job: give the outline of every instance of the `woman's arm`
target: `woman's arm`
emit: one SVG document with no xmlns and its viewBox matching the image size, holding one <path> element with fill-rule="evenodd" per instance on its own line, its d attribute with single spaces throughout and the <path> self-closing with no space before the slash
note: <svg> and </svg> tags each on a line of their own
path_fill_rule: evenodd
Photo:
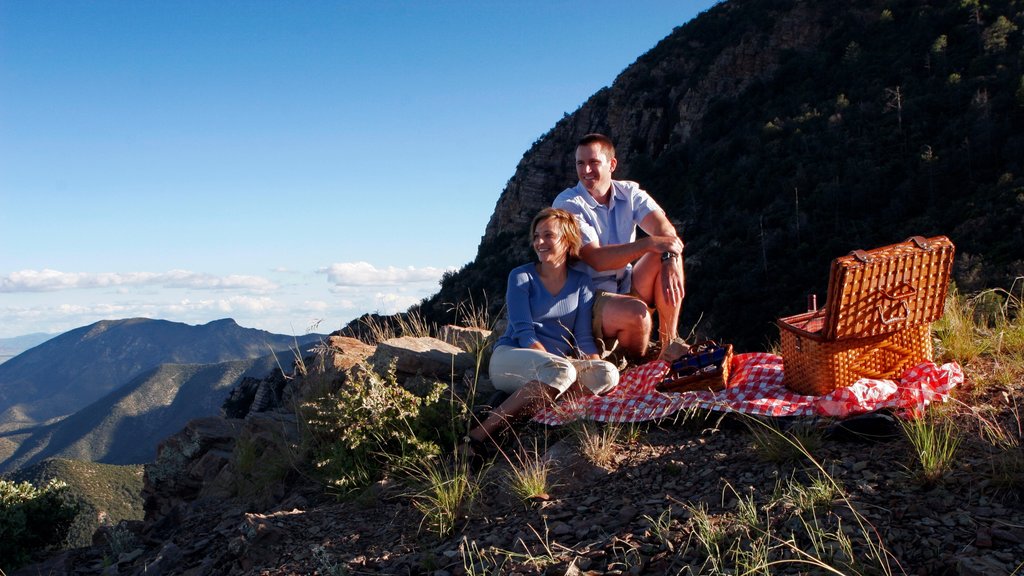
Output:
<svg viewBox="0 0 1024 576">
<path fill-rule="evenodd" d="M 578 274 L 579 284 L 577 289 L 578 297 L 578 308 L 576 312 L 573 333 L 578 353 L 595 359 L 599 359 L 596 343 L 593 336 L 592 321 L 594 295 L 590 278 L 584 274 Z"/>
<path fill-rule="evenodd" d="M 509 276 L 506 293 L 506 305 L 508 312 L 508 318 L 517 346 L 525 348 L 535 348 L 541 350 L 546 350 L 537 337 L 530 307 L 530 277 L 528 273 L 521 271 L 514 270 Z"/>
</svg>

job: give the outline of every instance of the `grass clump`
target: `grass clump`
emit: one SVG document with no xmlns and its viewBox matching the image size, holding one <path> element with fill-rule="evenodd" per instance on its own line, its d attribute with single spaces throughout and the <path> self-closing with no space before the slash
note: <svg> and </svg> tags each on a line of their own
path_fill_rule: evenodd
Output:
<svg viewBox="0 0 1024 576">
<path fill-rule="evenodd" d="M 481 549 L 475 540 L 471 541 L 464 536 L 460 548 L 460 552 L 464 570 L 467 576 L 497 576 L 507 573 L 505 567 L 507 556 L 489 549 Z"/>
<path fill-rule="evenodd" d="M 551 469 L 551 462 L 545 458 L 535 450 L 525 450 L 515 453 L 515 462 L 510 457 L 506 480 L 507 484 L 512 493 L 517 496 L 526 503 L 547 499 L 550 488 L 549 477 Z"/>
<path fill-rule="evenodd" d="M 420 485 L 420 489 L 411 496 L 414 507 L 424 516 L 420 525 L 439 537 L 446 537 L 453 533 L 459 521 L 480 497 L 480 485 L 470 473 L 468 466 L 464 461 L 456 461 L 453 466 L 435 458 L 428 458 L 411 468 L 410 473 L 411 478 Z"/>
<path fill-rule="evenodd" d="M 969 297 L 960 295 L 954 288 L 946 302 L 944 316 L 933 325 L 934 332 L 938 340 L 937 357 L 946 361 L 954 360 L 965 366 L 975 393 L 979 394 L 993 386 L 1012 386 L 1024 379 L 1024 278 L 1018 278 L 1010 290 L 996 289 L 987 290 Z M 989 362 L 978 362 L 984 358 Z"/>
<path fill-rule="evenodd" d="M 662 547 L 671 552 L 675 551 L 675 546 L 672 529 L 673 525 L 671 508 L 667 508 L 655 518 L 649 515 L 642 516 L 649 526 L 648 531 L 655 537 Z"/>
<path fill-rule="evenodd" d="M 924 486 L 934 485 L 953 469 L 958 448 L 962 439 L 955 427 L 948 419 L 942 419 L 929 413 L 920 418 L 901 420 L 901 427 L 914 452 L 914 456 L 919 466 L 915 476 Z"/>
<path fill-rule="evenodd" d="M 426 320 L 419 308 L 412 308 L 408 312 L 387 316 L 376 314 L 367 314 L 358 319 L 361 328 L 356 335 L 360 339 L 371 345 L 375 345 L 390 339 L 403 336 L 414 337 L 432 337 L 436 332 L 436 326 Z"/>
<path fill-rule="evenodd" d="M 946 300 L 943 315 L 933 326 L 933 331 L 938 339 L 938 357 L 949 360 L 956 359 L 961 362 L 968 363 L 976 360 L 984 354 L 989 351 L 988 343 L 974 318 L 978 315 L 977 300 L 960 295 L 954 287 Z"/>
<path fill-rule="evenodd" d="M 615 425 L 610 425 L 601 426 L 589 420 L 576 420 L 570 429 L 582 455 L 590 462 L 597 466 L 608 467 L 614 462 L 614 457 L 618 450 L 619 444 L 619 439 L 622 435 L 622 429 Z"/>
</svg>

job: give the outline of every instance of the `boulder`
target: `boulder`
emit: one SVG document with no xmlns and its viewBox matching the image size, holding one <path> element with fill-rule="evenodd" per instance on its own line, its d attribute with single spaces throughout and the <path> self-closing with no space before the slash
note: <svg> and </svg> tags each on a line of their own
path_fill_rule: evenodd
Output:
<svg viewBox="0 0 1024 576">
<path fill-rule="evenodd" d="M 453 325 L 445 325 L 440 330 L 440 339 L 448 343 L 458 347 L 467 352 L 472 353 L 490 346 L 492 331 L 480 328 L 470 328 Z"/>
<path fill-rule="evenodd" d="M 341 373 L 351 368 L 356 364 L 365 360 L 374 353 L 375 347 L 365 343 L 355 338 L 334 335 L 328 338 L 328 344 L 333 354 L 329 365 L 328 370 L 336 373 Z"/>
<path fill-rule="evenodd" d="M 475 367 L 475 360 L 472 355 L 451 344 L 435 338 L 427 337 L 398 337 L 379 343 L 376 350 L 369 360 L 376 370 L 385 374 L 390 363 L 394 361 L 399 377 L 417 374 L 447 380 L 454 376 L 461 377 L 465 370 Z"/>
</svg>

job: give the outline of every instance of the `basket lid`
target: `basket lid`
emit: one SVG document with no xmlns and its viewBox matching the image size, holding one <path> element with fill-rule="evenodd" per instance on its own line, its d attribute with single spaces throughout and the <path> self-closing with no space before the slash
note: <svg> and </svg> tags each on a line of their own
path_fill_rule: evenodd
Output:
<svg viewBox="0 0 1024 576">
<path fill-rule="evenodd" d="M 942 315 L 950 277 L 955 248 L 946 236 L 927 238 L 917 236 L 904 242 L 866 251 L 857 250 L 846 256 L 833 260 L 830 273 L 823 337 L 828 340 L 864 337 L 890 333 L 904 328 L 933 322 Z"/>
</svg>

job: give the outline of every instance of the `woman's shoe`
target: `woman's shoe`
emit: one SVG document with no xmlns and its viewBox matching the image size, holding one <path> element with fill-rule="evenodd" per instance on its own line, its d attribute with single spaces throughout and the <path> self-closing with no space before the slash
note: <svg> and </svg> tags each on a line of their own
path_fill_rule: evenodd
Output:
<svg viewBox="0 0 1024 576">
<path fill-rule="evenodd" d="M 486 443 L 466 435 L 463 438 L 461 443 L 458 448 L 459 455 L 467 464 L 471 472 L 476 473 L 482 468 L 484 464 L 493 459 L 494 453 Z"/>
</svg>

